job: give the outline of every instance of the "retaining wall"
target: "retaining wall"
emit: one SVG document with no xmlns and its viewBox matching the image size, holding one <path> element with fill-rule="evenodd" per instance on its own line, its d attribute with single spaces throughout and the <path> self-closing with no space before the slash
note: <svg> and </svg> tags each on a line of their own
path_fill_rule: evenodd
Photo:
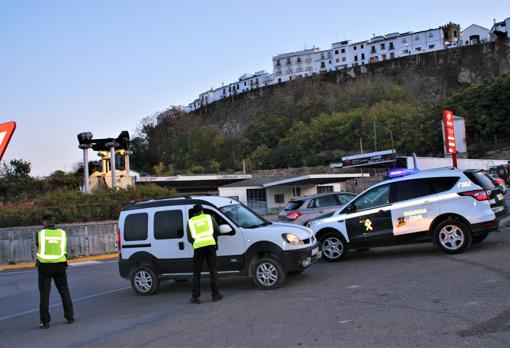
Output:
<svg viewBox="0 0 510 348">
<path fill-rule="evenodd" d="M 102 222 L 95 222 L 75 224 L 60 224 L 56 226 L 63 229 L 67 232 L 68 242 L 68 257 L 71 258 L 82 256 L 89 256 L 109 253 L 113 253 L 117 251 L 117 221 L 106 221 Z M 35 260 L 36 248 L 36 236 L 38 231 L 42 229 L 42 226 L 31 226 L 25 227 L 0 228 L 0 263 L 27 261 Z"/>
</svg>

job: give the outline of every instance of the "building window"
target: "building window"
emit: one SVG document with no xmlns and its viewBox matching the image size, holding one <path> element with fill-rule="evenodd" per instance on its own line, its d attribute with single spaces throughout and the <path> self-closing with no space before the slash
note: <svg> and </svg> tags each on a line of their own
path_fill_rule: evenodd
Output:
<svg viewBox="0 0 510 348">
<path fill-rule="evenodd" d="M 280 60 L 278 59 L 276 63 L 276 66 L 280 67 Z"/>
<path fill-rule="evenodd" d="M 325 186 L 317 186 L 317 194 L 323 193 L 326 192 L 333 192 L 333 187 L 332 185 L 329 185 Z"/>
<path fill-rule="evenodd" d="M 432 43 L 430 46 L 429 44 L 429 49 L 434 49 L 435 47 L 434 43 L 433 45 Z"/>
<path fill-rule="evenodd" d="M 337 50 L 335 50 L 335 54 L 339 54 L 339 51 Z"/>
<path fill-rule="evenodd" d="M 365 60 L 365 55 L 363 52 L 361 55 L 361 59 L 364 60 Z"/>
<path fill-rule="evenodd" d="M 376 50 L 375 46 L 371 46 L 371 53 L 376 53 Z"/>
<path fill-rule="evenodd" d="M 392 50 L 394 49 L 394 44 L 395 43 L 391 42 L 389 44 L 389 49 Z"/>
<path fill-rule="evenodd" d="M 417 47 L 415 48 L 416 52 L 421 52 L 422 48 L 421 50 L 421 47 Z"/>
<path fill-rule="evenodd" d="M 357 54 L 354 54 L 354 61 L 357 61 L 358 59 L 358 58 Z"/>
<path fill-rule="evenodd" d="M 415 37 L 416 42 L 417 41 L 421 38 L 417 35 Z"/>
<path fill-rule="evenodd" d="M 394 52 L 391 52 L 390 55 L 390 59 L 394 59 L 395 57 L 395 56 Z"/>
<path fill-rule="evenodd" d="M 298 57 L 297 59 L 297 63 L 301 63 L 301 57 Z"/>
<path fill-rule="evenodd" d="M 338 58 L 335 59 L 336 63 L 339 63 L 340 59 Z"/>
<path fill-rule="evenodd" d="M 383 50 L 385 49 L 385 43 L 381 43 L 380 46 L 382 51 Z"/>
<path fill-rule="evenodd" d="M 433 34 L 431 31 L 428 35 L 429 38 L 433 38 Z"/>
<path fill-rule="evenodd" d="M 292 191 L 293 197 L 300 197 L 301 195 L 301 188 L 299 187 L 293 187 L 293 193 Z"/>
<path fill-rule="evenodd" d="M 363 43 L 360 47 L 362 50 L 364 47 Z"/>
<path fill-rule="evenodd" d="M 291 64 L 291 59 L 289 58 L 287 58 L 287 62 L 286 60 L 287 64 Z"/>
<path fill-rule="evenodd" d="M 320 68 L 322 69 L 325 68 L 325 62 L 321 62 Z"/>
<path fill-rule="evenodd" d="M 282 194 L 275 194 L 274 197 L 275 203 L 280 204 L 286 203 L 285 202 L 284 195 Z"/>
<path fill-rule="evenodd" d="M 354 50 L 357 50 L 357 46 L 354 46 Z"/>
<path fill-rule="evenodd" d="M 247 85 L 245 80 L 244 85 L 245 87 Z"/>
<path fill-rule="evenodd" d="M 407 43 L 407 39 L 405 38 L 403 38 L 402 41 L 402 43 L 405 43 L 403 44 Z"/>
<path fill-rule="evenodd" d="M 345 62 L 346 61 L 346 57 L 342 57 L 342 62 Z"/>
<path fill-rule="evenodd" d="M 345 49 L 343 47 L 341 50 L 341 53 L 345 53 Z"/>
<path fill-rule="evenodd" d="M 386 54 L 383 54 L 381 57 L 383 62 L 384 61 L 386 60 Z"/>
<path fill-rule="evenodd" d="M 278 78 L 278 83 L 281 83 L 282 81 L 282 79 L 280 78 Z"/>
<path fill-rule="evenodd" d="M 408 54 L 409 52 L 409 50 L 405 49 L 407 50 L 403 50 L 402 53 L 404 54 Z"/>
</svg>

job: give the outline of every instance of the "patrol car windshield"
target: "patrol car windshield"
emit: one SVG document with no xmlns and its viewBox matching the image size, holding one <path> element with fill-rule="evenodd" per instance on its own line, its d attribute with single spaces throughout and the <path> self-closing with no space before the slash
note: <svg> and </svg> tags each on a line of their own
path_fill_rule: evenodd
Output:
<svg viewBox="0 0 510 348">
<path fill-rule="evenodd" d="M 244 228 L 253 228 L 270 224 L 270 223 L 255 213 L 245 206 L 240 204 L 235 204 L 220 208 L 220 211 L 233 222 L 238 226 Z"/>
</svg>

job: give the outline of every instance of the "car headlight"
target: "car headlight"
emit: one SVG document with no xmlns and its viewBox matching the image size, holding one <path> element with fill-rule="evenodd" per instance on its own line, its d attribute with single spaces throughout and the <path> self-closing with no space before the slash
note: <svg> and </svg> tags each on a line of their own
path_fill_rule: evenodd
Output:
<svg viewBox="0 0 510 348">
<path fill-rule="evenodd" d="M 302 240 L 299 237 L 294 234 L 290 233 L 286 233 L 282 234 L 282 239 L 283 237 L 284 241 L 292 245 L 302 245 L 304 244 Z"/>
</svg>

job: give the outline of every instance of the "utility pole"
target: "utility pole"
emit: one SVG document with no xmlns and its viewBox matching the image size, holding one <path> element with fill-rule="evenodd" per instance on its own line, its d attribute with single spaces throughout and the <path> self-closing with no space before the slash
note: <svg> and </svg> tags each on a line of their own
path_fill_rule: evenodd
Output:
<svg viewBox="0 0 510 348">
<path fill-rule="evenodd" d="M 377 139 L 376 128 L 376 124 L 375 119 L 373 124 L 374 136 L 374 151 L 377 151 Z"/>
</svg>

